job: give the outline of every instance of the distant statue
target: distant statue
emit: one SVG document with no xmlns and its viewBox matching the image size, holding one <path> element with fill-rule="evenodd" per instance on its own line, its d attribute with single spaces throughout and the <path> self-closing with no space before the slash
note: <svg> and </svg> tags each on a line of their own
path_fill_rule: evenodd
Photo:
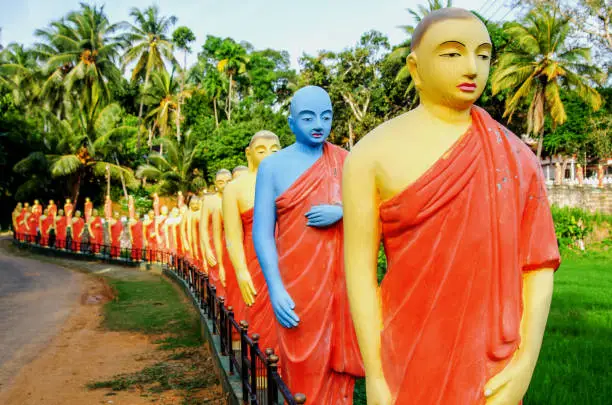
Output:
<svg viewBox="0 0 612 405">
<path fill-rule="evenodd" d="M 560 162 L 556 162 L 555 165 L 555 179 L 554 184 L 557 185 L 561 185 L 562 183 L 563 178 L 562 177 L 562 168 Z"/>
<path fill-rule="evenodd" d="M 605 171 L 604 170 L 604 166 L 601 164 L 599 164 L 597 170 L 598 187 L 601 188 L 605 187 L 604 186 L 604 175 Z"/>
<path fill-rule="evenodd" d="M 576 166 L 576 173 L 578 184 L 579 186 L 583 186 L 584 180 L 584 172 L 582 167 L 580 163 L 579 162 Z"/>
</svg>

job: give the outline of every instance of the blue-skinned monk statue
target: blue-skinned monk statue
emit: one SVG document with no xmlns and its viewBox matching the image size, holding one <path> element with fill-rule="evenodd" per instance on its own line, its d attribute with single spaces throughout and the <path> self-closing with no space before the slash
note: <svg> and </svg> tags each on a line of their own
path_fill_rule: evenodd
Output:
<svg viewBox="0 0 612 405">
<path fill-rule="evenodd" d="M 349 311 L 344 278 L 341 185 L 343 163 L 347 154 L 345 150 L 326 142 L 331 130 L 333 114 L 331 101 L 328 94 L 321 87 L 307 86 L 295 93 L 290 106 L 289 125 L 296 138 L 296 143 L 262 160 L 257 174 L 254 211 L 253 240 L 257 255 L 268 286 L 270 298 L 277 321 L 278 339 L 282 372 L 292 392 L 305 394 L 308 402 L 314 404 L 352 404 L 354 377 L 363 375 L 363 368 Z"/>
</svg>

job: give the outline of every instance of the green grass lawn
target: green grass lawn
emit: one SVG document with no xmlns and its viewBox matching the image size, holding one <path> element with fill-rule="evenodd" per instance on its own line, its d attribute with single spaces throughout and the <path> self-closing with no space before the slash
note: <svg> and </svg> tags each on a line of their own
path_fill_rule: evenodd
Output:
<svg viewBox="0 0 612 405">
<path fill-rule="evenodd" d="M 140 332 L 148 334 L 170 334 L 162 342 L 162 348 L 196 347 L 203 343 L 199 318 L 196 312 L 191 310 L 189 303 L 177 289 L 166 279 L 159 277 L 158 279 L 148 280 L 134 280 L 112 279 L 107 281 L 116 292 L 116 299 L 108 303 L 104 309 L 104 327 L 110 330 L 120 330 Z"/>
<path fill-rule="evenodd" d="M 591 253 L 584 256 L 572 254 L 564 255 L 563 264 L 556 274 L 553 300 L 540 357 L 524 405 L 612 405 L 612 325 L 612 250 L 607 252 Z M 356 385 L 354 405 L 366 405 L 364 383 L 361 379 Z"/>
</svg>

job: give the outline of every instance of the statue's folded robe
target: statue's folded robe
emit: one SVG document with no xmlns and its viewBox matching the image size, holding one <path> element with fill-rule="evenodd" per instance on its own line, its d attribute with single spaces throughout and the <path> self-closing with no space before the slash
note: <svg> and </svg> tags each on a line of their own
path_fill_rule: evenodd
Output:
<svg viewBox="0 0 612 405">
<path fill-rule="evenodd" d="M 305 394 L 309 404 L 352 404 L 354 376 L 364 376 L 363 367 L 349 310 L 344 273 L 342 220 L 326 228 L 307 227 L 305 214 L 315 205 L 341 203 L 341 183 L 343 162 L 348 152 L 327 142 L 323 149 L 323 155 L 286 190 L 276 201 L 278 230 L 277 239 L 280 272 L 283 283 L 296 306 L 295 310 L 300 319 L 298 327 L 289 329 L 278 326 L 278 336 L 280 349 L 281 369 L 291 391 Z"/>
<path fill-rule="evenodd" d="M 380 206 L 384 245 L 388 261 L 388 271 L 381 285 L 383 311 L 382 358 L 385 377 L 398 405 L 408 402 L 422 405 L 439 404 L 451 405 L 484 404 L 484 384 L 507 365 L 520 342 L 519 330 L 522 313 L 522 272 L 547 268 L 557 269 L 560 262 L 558 249 L 541 169 L 534 155 L 523 142 L 495 121 L 482 109 L 474 107 L 472 111 L 472 126 L 456 144 L 413 184 Z"/>
</svg>

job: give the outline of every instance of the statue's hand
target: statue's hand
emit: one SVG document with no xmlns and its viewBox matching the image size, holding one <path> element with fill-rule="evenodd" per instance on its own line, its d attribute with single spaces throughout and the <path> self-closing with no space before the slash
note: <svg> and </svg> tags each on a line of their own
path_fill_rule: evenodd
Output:
<svg viewBox="0 0 612 405">
<path fill-rule="evenodd" d="M 277 286 L 273 288 L 269 288 L 270 301 L 271 301 L 277 321 L 285 328 L 291 328 L 297 326 L 299 322 L 299 318 L 294 311 L 295 307 L 295 304 L 283 286 Z"/>
<path fill-rule="evenodd" d="M 223 287 L 227 286 L 226 285 L 226 277 L 225 270 L 222 264 L 220 264 L 219 267 L 219 278 Z"/>
<path fill-rule="evenodd" d="M 217 263 L 217 261 L 214 255 L 210 250 L 206 249 L 206 259 L 210 267 L 211 266 L 215 266 Z"/>
<path fill-rule="evenodd" d="M 484 386 L 486 401 L 486 405 L 517 405 L 523 398 L 529 386 L 536 363 L 526 356 L 517 352 L 509 364 L 499 373 L 493 377 Z"/>
<path fill-rule="evenodd" d="M 251 276 L 249 272 L 245 270 L 237 270 L 236 272 L 238 284 L 244 301 L 247 306 L 252 306 L 255 301 L 255 296 L 257 292 L 253 284 Z"/>
<path fill-rule="evenodd" d="M 306 215 L 307 219 L 307 226 L 320 227 L 324 227 L 329 226 L 339 221 L 343 216 L 343 210 L 342 206 L 338 205 L 314 205 Z"/>
<path fill-rule="evenodd" d="M 384 377 L 380 376 L 381 377 L 366 377 L 366 385 L 367 405 L 392 405 L 393 401 L 388 385 Z"/>
</svg>

